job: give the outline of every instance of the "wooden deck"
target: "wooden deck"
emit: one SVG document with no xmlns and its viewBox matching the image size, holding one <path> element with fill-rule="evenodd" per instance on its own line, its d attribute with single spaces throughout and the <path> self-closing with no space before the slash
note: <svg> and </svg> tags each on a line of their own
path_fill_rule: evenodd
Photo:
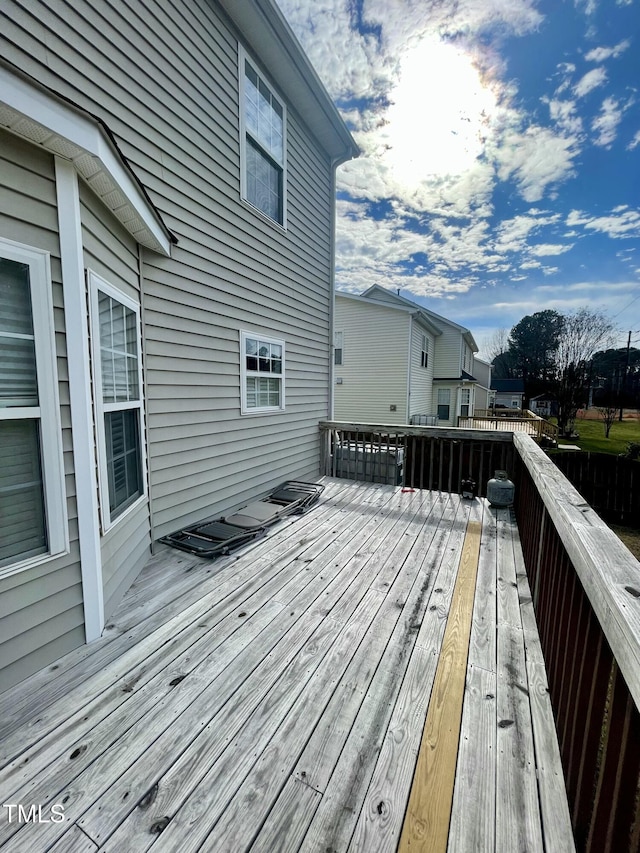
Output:
<svg viewBox="0 0 640 853">
<path fill-rule="evenodd" d="M 235 555 L 212 562 L 168 550 L 154 557 L 127 596 L 99 642 L 77 650 L 0 697 L 0 803 L 17 806 L 0 816 L 0 846 L 3 851 L 170 851 L 361 853 L 426 850 L 464 853 L 573 850 L 542 659 L 514 521 L 509 510 L 492 510 L 483 500 L 463 501 L 456 495 L 327 479 L 322 502 L 301 518 L 283 521 L 263 539 Z"/>
</svg>

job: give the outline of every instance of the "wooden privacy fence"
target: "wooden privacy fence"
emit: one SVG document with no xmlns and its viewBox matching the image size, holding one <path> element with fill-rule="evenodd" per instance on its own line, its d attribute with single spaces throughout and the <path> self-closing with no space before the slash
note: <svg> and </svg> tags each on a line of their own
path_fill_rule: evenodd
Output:
<svg viewBox="0 0 640 853">
<path fill-rule="evenodd" d="M 620 853 L 640 850 L 640 610 L 640 565 L 540 449 L 523 435 L 513 438 L 519 453 L 514 476 L 516 484 L 516 514 L 548 678 L 577 850 L 587 853 Z"/>
<path fill-rule="evenodd" d="M 512 471 L 515 454 L 511 432 L 494 432 L 483 434 L 478 431 L 411 426 L 400 426 L 327 422 L 319 424 L 323 435 L 322 472 L 327 475 L 371 482 L 377 482 L 458 493 L 463 479 L 471 478 L 476 482 L 479 495 L 485 496 L 487 482 L 497 470 Z"/>
<path fill-rule="evenodd" d="M 553 461 L 591 506 L 609 520 L 640 526 L 640 461 L 602 453 L 568 451 L 564 453 L 560 451 L 552 456 Z"/>
</svg>

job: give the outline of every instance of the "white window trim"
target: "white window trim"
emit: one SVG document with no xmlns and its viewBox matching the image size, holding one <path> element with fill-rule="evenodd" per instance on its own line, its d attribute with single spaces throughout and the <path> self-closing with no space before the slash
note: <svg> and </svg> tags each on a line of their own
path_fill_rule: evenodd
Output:
<svg viewBox="0 0 640 853">
<path fill-rule="evenodd" d="M 287 231 L 287 124 L 288 120 L 286 102 L 259 65 L 246 51 L 240 43 L 238 49 L 239 91 L 240 164 L 240 193 L 241 201 L 254 213 L 271 225 L 283 231 Z M 269 216 L 249 201 L 247 197 L 246 164 L 246 140 L 247 134 L 244 105 L 245 97 L 245 60 L 251 64 L 257 74 L 268 87 L 278 100 L 283 111 L 283 161 L 280 165 L 282 169 L 282 224 Z M 262 146 L 258 140 L 254 140 L 261 150 Z"/>
<path fill-rule="evenodd" d="M 341 330 L 334 332 L 334 366 L 344 366 L 344 332 Z M 337 355 L 339 351 L 340 359 L 341 360 L 337 361 Z"/>
<path fill-rule="evenodd" d="M 429 369 L 429 339 L 427 335 L 423 333 L 422 335 L 421 348 L 421 369 Z"/>
<path fill-rule="evenodd" d="M 5 258 L 29 265 L 32 313 L 34 336 L 39 407 L 0 408 L 0 420 L 11 420 L 28 418 L 39 419 L 41 456 L 44 498 L 44 510 L 47 527 L 48 549 L 47 553 L 34 556 L 3 567 L 0 571 L 0 577 L 5 577 L 53 559 L 69 551 L 69 539 L 59 398 L 50 263 L 49 252 L 0 237 L 0 254 Z"/>
<path fill-rule="evenodd" d="M 285 410 L 286 345 L 284 340 L 257 332 L 242 330 L 240 334 L 240 372 L 241 394 L 241 415 L 256 415 L 277 413 Z M 247 407 L 246 379 L 255 376 L 261 378 L 279 378 L 272 375 L 246 370 L 246 339 L 257 339 L 266 343 L 280 345 L 282 349 L 282 372 L 280 378 L 280 405 L 272 407 Z"/>
<path fill-rule="evenodd" d="M 131 299 L 92 270 L 88 269 L 87 276 L 89 285 L 91 318 L 91 345 L 93 384 L 95 389 L 96 429 L 96 438 L 98 453 L 98 484 L 100 499 L 100 516 L 102 533 L 105 534 L 148 500 L 147 485 L 147 463 L 143 380 L 142 365 L 142 337 L 140 304 Z M 138 401 L 115 403 L 104 403 L 102 382 L 98 291 L 102 292 L 131 310 L 135 313 L 138 336 L 138 384 L 140 396 Z M 141 468 L 142 494 L 119 514 L 112 518 L 110 508 L 104 414 L 110 411 L 119 411 L 132 408 L 138 411 L 141 454 Z"/>
</svg>

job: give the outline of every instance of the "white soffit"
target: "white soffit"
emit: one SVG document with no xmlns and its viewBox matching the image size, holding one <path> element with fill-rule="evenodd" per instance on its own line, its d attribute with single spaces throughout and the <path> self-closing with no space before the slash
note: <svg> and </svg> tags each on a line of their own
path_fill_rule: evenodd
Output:
<svg viewBox="0 0 640 853">
<path fill-rule="evenodd" d="M 139 186 L 100 124 L 88 114 L 67 104 L 0 65 L 0 126 L 55 155 L 68 159 L 93 191 L 139 244 L 165 255 L 170 256 L 171 239 L 159 216 Z"/>
</svg>

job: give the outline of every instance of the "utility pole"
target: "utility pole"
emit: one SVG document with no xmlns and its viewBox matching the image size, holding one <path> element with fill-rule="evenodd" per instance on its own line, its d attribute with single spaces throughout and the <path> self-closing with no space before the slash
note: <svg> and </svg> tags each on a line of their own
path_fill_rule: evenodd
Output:
<svg viewBox="0 0 640 853">
<path fill-rule="evenodd" d="M 630 361 L 630 347 L 632 331 L 629 331 L 626 349 L 626 359 L 625 366 L 622 378 L 620 400 L 619 422 L 622 422 L 623 418 L 624 394 L 626 389 L 628 372 Z"/>
</svg>

